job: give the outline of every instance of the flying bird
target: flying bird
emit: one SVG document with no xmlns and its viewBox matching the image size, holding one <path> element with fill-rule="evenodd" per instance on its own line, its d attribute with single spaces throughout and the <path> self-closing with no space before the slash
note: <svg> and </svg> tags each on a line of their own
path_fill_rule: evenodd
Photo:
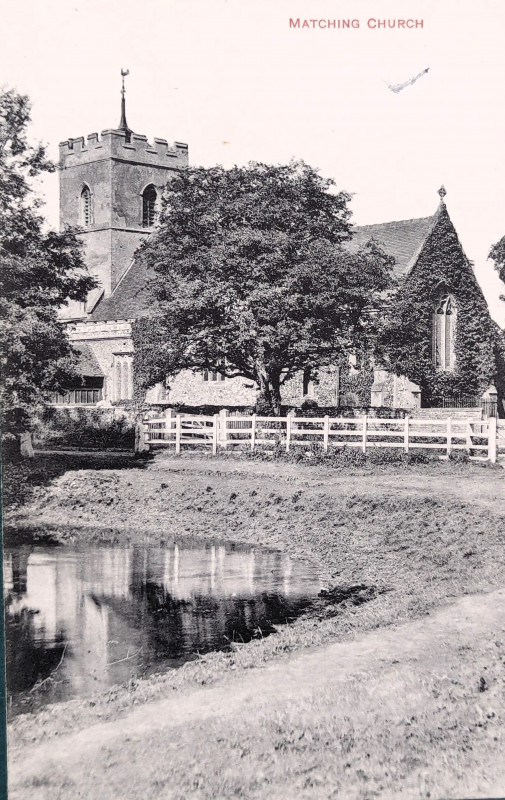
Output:
<svg viewBox="0 0 505 800">
<path fill-rule="evenodd" d="M 427 68 L 415 76 L 408 80 L 404 82 L 399 84 L 395 84 L 387 83 L 388 89 L 395 93 L 398 93 L 407 87 L 414 84 L 416 81 L 424 75 L 427 74 L 430 68 Z"/>
</svg>

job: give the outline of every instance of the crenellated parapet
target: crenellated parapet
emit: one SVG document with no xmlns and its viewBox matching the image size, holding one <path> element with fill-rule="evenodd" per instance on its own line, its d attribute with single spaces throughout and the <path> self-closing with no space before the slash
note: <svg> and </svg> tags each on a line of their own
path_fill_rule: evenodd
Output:
<svg viewBox="0 0 505 800">
<path fill-rule="evenodd" d="M 134 163 L 165 165 L 170 169 L 178 169 L 188 164 L 188 145 L 180 142 L 169 143 L 166 139 L 154 138 L 153 142 L 149 142 L 147 136 L 114 129 L 106 129 L 99 135 L 93 132 L 86 137 L 71 138 L 60 143 L 59 147 L 60 157 L 60 168 L 64 169 L 73 165 L 96 161 L 100 159 L 112 159 Z"/>
<path fill-rule="evenodd" d="M 68 323 L 66 328 L 68 337 L 71 341 L 87 341 L 117 339 L 126 339 L 130 344 L 131 336 L 131 321 L 126 320 L 92 321 L 87 320 L 85 321 L 76 321 Z M 133 346 L 129 344 L 129 350 Z"/>
</svg>

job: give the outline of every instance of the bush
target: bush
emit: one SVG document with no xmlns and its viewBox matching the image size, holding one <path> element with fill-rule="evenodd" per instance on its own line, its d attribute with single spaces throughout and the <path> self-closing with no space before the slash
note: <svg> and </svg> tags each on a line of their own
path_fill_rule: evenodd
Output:
<svg viewBox="0 0 505 800">
<path fill-rule="evenodd" d="M 33 441 L 36 446 L 48 448 L 57 448 L 74 447 L 82 449 L 105 449 L 109 448 L 134 449 L 135 429 L 132 417 L 123 412 L 112 409 L 83 408 L 62 409 L 48 406 L 43 412 L 41 416 L 34 425 L 33 432 Z"/>
<path fill-rule="evenodd" d="M 301 409 L 303 411 L 305 411 L 318 408 L 318 403 L 315 399 L 311 398 L 307 398 L 302 402 Z"/>
<path fill-rule="evenodd" d="M 14 433 L 8 431 L 3 433 L 2 438 L 2 461 L 14 461 L 21 458 L 20 449 L 18 438 Z"/>
<path fill-rule="evenodd" d="M 449 460 L 458 463 L 468 463 L 470 459 L 469 454 L 466 450 L 452 450 L 449 455 Z"/>
<path fill-rule="evenodd" d="M 415 450 L 410 452 L 406 456 L 406 462 L 409 464 L 425 464 L 432 463 L 440 461 L 439 460 L 438 456 L 431 451 L 423 450 Z"/>
<path fill-rule="evenodd" d="M 377 465 L 406 463 L 406 453 L 400 448 L 373 448 L 367 454 L 367 460 L 369 463 Z"/>
<path fill-rule="evenodd" d="M 306 400 L 301 406 L 295 409 L 297 417 L 301 416 L 306 417 L 314 416 L 321 417 L 327 415 L 331 418 L 358 418 L 365 415 L 372 418 L 381 418 L 402 419 L 411 413 L 411 409 L 405 409 L 388 407 L 356 406 L 328 406 L 310 407 L 305 405 Z"/>
<path fill-rule="evenodd" d="M 344 446 L 344 447 L 328 452 L 325 456 L 329 456 L 333 466 L 338 467 L 352 467 L 363 466 L 366 464 L 367 456 L 358 448 Z"/>
<path fill-rule="evenodd" d="M 256 411 L 252 406 L 243 406 L 203 404 L 199 405 L 191 405 L 180 403 L 173 404 L 166 404 L 152 405 L 149 407 L 159 409 L 162 414 L 165 409 L 170 408 L 176 413 L 186 414 L 198 416 L 201 415 L 208 416 L 212 416 L 219 413 L 222 409 L 226 408 L 230 414 L 237 415 L 243 415 L 248 416 Z"/>
<path fill-rule="evenodd" d="M 430 451 L 418 450 L 406 453 L 400 448 L 370 448 L 365 455 L 360 448 L 347 446 L 339 448 L 331 448 L 325 453 L 321 444 L 315 442 L 307 446 L 294 447 L 287 453 L 283 444 L 276 444 L 273 448 L 266 445 L 258 445 L 253 452 L 235 450 L 248 459 L 263 461 L 281 461 L 294 464 L 307 464 L 317 466 L 321 465 L 339 469 L 362 467 L 369 465 L 375 466 L 428 464 L 440 462 L 438 456 Z M 464 458 L 459 457 L 459 461 L 468 461 L 468 457 Z"/>
</svg>

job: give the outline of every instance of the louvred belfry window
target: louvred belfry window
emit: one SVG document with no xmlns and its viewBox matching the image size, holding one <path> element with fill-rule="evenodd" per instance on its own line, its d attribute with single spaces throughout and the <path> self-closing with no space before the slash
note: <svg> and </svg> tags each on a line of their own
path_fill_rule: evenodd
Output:
<svg viewBox="0 0 505 800">
<path fill-rule="evenodd" d="M 151 227 L 154 225 L 156 216 L 156 205 L 157 195 L 155 187 L 151 184 L 145 188 L 142 196 L 143 200 L 143 228 Z"/>
<path fill-rule="evenodd" d="M 88 186 L 84 186 L 81 193 L 81 213 L 82 223 L 84 227 L 90 227 L 92 223 L 91 192 Z"/>
</svg>

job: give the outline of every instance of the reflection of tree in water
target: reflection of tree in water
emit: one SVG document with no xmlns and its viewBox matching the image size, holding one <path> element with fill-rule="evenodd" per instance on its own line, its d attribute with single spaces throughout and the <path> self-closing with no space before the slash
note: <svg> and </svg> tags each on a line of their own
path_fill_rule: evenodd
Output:
<svg viewBox="0 0 505 800">
<path fill-rule="evenodd" d="M 15 548 L 6 553 L 6 643 L 8 666 L 8 686 L 13 712 L 32 710 L 47 702 L 54 702 L 88 690 L 126 681 L 131 677 L 179 666 L 197 654 L 227 648 L 232 641 L 242 642 L 272 632 L 275 626 L 295 618 L 309 603 L 306 593 L 313 595 L 311 584 L 297 585 L 289 560 L 277 553 L 264 553 L 227 545 L 188 547 L 175 545 L 170 549 L 136 548 L 90 548 L 89 552 L 53 551 L 37 548 Z M 73 641 L 66 652 L 65 639 Z"/>
<path fill-rule="evenodd" d="M 26 594 L 27 590 L 27 576 L 28 560 L 33 548 L 27 547 L 20 547 L 11 552 L 12 582 L 12 593 L 14 597 L 19 598 Z"/>
<path fill-rule="evenodd" d="M 233 640 L 246 642 L 259 635 L 267 635 L 273 631 L 275 625 L 288 622 L 304 611 L 310 601 L 306 598 L 288 599 L 281 594 L 263 592 L 253 596 L 217 598 L 209 595 L 195 594 L 189 599 L 176 599 L 160 584 L 147 580 L 131 586 L 129 599 L 102 596 L 99 600 L 128 622 L 132 627 L 142 630 L 145 634 L 144 658 L 151 663 L 161 658 L 181 659 L 197 652 L 204 653 L 214 649 L 225 649 Z"/>
<path fill-rule="evenodd" d="M 38 682 L 47 679 L 60 663 L 65 646 L 65 636 L 63 632 L 59 632 L 51 643 L 45 642 L 46 636 L 44 627 L 35 626 L 34 621 L 37 611 L 27 607 L 22 608 L 12 613 L 10 609 L 12 602 L 12 597 L 8 594 L 5 600 L 6 617 L 5 639 L 7 674 L 7 688 L 9 696 L 14 698 L 30 690 Z"/>
</svg>

